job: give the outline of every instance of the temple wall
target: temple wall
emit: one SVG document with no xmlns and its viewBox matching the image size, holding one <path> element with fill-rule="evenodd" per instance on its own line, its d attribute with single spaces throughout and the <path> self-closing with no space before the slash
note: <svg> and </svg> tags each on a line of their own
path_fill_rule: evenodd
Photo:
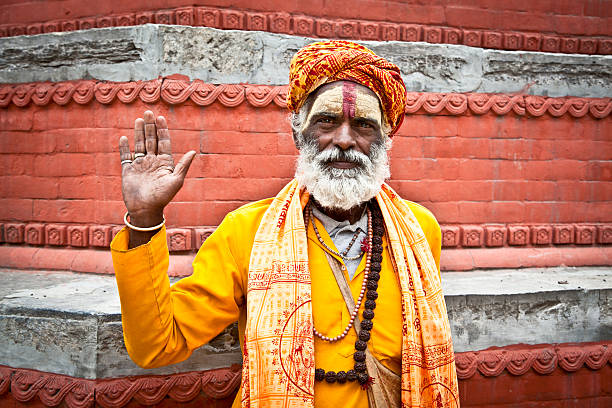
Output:
<svg viewBox="0 0 612 408">
<path fill-rule="evenodd" d="M 0 405 L 117 407 L 159 404 L 163 406 L 230 406 L 240 375 L 236 327 L 232 326 L 182 364 L 151 371 L 138 368 L 128 358 L 123 344 L 119 308 L 108 244 L 121 225 L 125 208 L 121 199 L 118 137 L 132 134 L 133 122 L 146 108 L 167 116 L 176 157 L 191 149 L 198 152 L 184 186 L 166 211 L 172 277 L 189 276 L 195 252 L 228 212 L 250 201 L 272 196 L 293 177 L 295 156 L 285 103 L 289 59 L 296 50 L 319 36 L 357 39 L 400 66 L 409 93 L 405 119 L 391 149 L 391 184 L 403 197 L 431 208 L 443 228 L 442 271 L 464 407 L 605 407 L 612 403 L 612 320 L 610 304 L 612 285 L 612 56 L 609 12 L 605 2 L 446 1 L 409 3 L 356 1 L 350 10 L 338 2 L 206 2 L 101 2 L 85 5 L 74 1 L 28 2 L 16 0 L 0 7 L 0 47 Z"/>
<path fill-rule="evenodd" d="M 462 44 L 486 48 L 571 53 L 612 54 L 612 28 L 609 4 L 603 0 L 571 1 L 535 1 L 521 0 L 506 2 L 487 0 L 386 1 L 382 0 L 355 0 L 347 7 L 346 2 L 338 0 L 329 1 L 319 0 L 306 2 L 273 0 L 262 2 L 249 0 L 229 1 L 221 0 L 192 2 L 184 0 L 162 1 L 101 1 L 94 4 L 86 4 L 77 0 L 41 1 L 15 0 L 0 6 L 0 36 L 11 36 L 152 23 L 203 26 L 226 29 L 267 31 L 313 37 L 335 37 L 366 40 L 382 40 L 423 41 L 434 43 Z"/>
</svg>

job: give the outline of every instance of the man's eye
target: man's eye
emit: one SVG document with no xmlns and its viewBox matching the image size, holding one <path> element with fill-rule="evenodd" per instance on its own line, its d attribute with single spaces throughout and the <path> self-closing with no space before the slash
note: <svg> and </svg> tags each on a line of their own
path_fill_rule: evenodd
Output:
<svg viewBox="0 0 612 408">
<path fill-rule="evenodd" d="M 322 117 L 317 120 L 317 123 L 331 123 L 333 122 L 332 118 L 326 117 Z"/>
<path fill-rule="evenodd" d="M 360 121 L 359 123 L 358 121 L 358 126 L 362 128 L 372 128 L 373 126 L 369 123 L 364 121 Z"/>
</svg>

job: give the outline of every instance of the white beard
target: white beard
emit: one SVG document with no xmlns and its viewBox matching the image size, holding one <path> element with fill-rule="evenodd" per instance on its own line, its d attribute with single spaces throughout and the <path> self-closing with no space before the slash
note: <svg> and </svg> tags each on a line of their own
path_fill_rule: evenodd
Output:
<svg viewBox="0 0 612 408">
<path fill-rule="evenodd" d="M 344 151 L 337 147 L 319 153 L 317 143 L 303 143 L 298 159 L 295 177 L 301 186 L 305 186 L 314 199 L 324 208 L 333 209 L 349 210 L 373 198 L 380 190 L 384 180 L 390 177 L 387 150 L 384 143 L 375 143 L 371 145 L 369 156 L 351 149 Z M 340 160 L 357 163 L 357 167 L 349 169 L 332 168 L 328 163 L 335 160 Z"/>
</svg>

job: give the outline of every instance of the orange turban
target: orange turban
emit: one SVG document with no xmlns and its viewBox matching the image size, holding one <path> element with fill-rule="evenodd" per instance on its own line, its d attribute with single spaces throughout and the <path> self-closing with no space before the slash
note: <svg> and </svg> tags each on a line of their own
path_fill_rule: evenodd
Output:
<svg viewBox="0 0 612 408">
<path fill-rule="evenodd" d="M 383 58 L 378 56 L 364 46 L 349 41 L 336 40 L 313 43 L 299 50 L 292 59 L 290 66 L 289 93 L 287 97 L 287 106 L 291 111 L 296 112 L 300 109 L 310 93 L 314 91 L 320 86 L 326 83 L 342 80 L 352 81 L 367 87 L 376 93 L 381 102 L 383 111 L 387 122 L 392 127 L 391 136 L 398 130 L 404 118 L 406 99 L 406 90 L 398 67 Z"/>
</svg>

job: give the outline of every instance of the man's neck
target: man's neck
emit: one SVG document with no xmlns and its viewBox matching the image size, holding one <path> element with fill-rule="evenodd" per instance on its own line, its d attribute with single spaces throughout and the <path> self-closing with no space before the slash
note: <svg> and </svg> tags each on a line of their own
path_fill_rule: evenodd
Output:
<svg viewBox="0 0 612 408">
<path fill-rule="evenodd" d="M 363 203 L 348 210 L 345 210 L 337 208 L 327 208 L 323 207 L 315 201 L 315 204 L 320 211 L 331 218 L 339 222 L 343 221 L 348 220 L 350 224 L 355 224 L 361 217 L 363 213 L 365 207 L 368 203 Z"/>
</svg>

